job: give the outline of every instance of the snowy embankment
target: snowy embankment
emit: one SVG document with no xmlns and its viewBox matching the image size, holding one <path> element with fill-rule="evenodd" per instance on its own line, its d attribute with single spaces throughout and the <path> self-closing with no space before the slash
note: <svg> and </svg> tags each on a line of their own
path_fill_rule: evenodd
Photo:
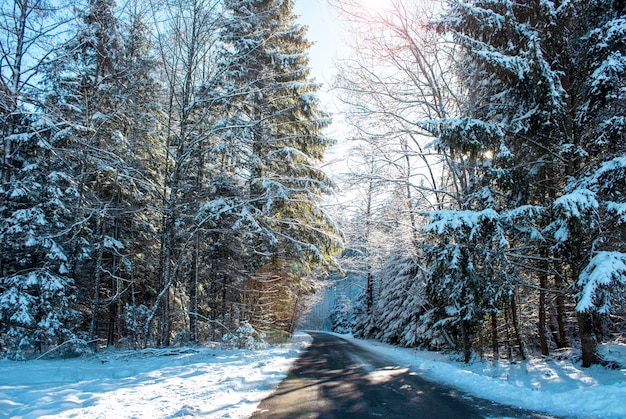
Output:
<svg viewBox="0 0 626 419">
<path fill-rule="evenodd" d="M 139 351 L 106 351 L 85 359 L 19 362 L 0 361 L 0 417 L 25 418 L 127 418 L 146 417 L 151 419 L 176 417 L 247 418 L 262 399 L 269 395 L 286 374 L 289 367 L 311 340 L 307 334 L 297 334 L 290 343 L 258 351 L 189 347 Z M 569 418 L 626 418 L 626 369 L 609 370 L 601 367 L 585 369 L 566 360 L 534 360 L 511 364 L 507 362 L 477 362 L 467 365 L 453 361 L 445 354 L 401 348 L 372 341 L 364 341 L 341 335 L 345 338 L 378 353 L 385 358 L 433 380 L 455 386 L 475 395 L 499 402 Z M 602 348 L 609 357 L 626 366 L 626 346 L 613 345 Z"/>
<path fill-rule="evenodd" d="M 485 361 L 477 361 L 468 365 L 451 360 L 449 356 L 439 353 L 400 348 L 378 342 L 358 340 L 344 335 L 339 335 L 358 345 L 379 353 L 383 357 L 400 365 L 408 366 L 413 371 L 428 379 L 456 387 L 474 395 L 501 403 L 567 418 L 588 418 L 609 419 L 626 418 L 626 368 L 612 370 L 601 366 L 582 368 L 579 363 L 573 364 L 569 359 L 535 359 L 523 362 L 510 363 L 506 361 L 496 363 Z M 603 355 L 622 366 L 626 366 L 626 345 L 611 345 L 601 347 Z"/>
<path fill-rule="evenodd" d="M 21 418 L 148 418 L 152 419 L 177 417 L 244 418 L 250 416 L 262 399 L 268 396 L 285 376 L 289 367 L 311 341 L 310 335 L 296 334 L 288 344 L 273 346 L 265 350 L 255 351 L 197 347 L 187 347 L 133 351 L 105 351 L 84 359 L 15 362 L 6 360 L 0 361 L 0 417 Z"/>
</svg>

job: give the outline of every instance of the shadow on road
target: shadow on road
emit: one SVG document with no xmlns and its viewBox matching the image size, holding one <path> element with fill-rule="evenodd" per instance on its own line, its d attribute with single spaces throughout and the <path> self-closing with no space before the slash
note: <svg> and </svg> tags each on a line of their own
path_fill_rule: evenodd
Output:
<svg viewBox="0 0 626 419">
<path fill-rule="evenodd" d="M 320 333 L 311 333 L 314 339 L 311 345 L 296 362 L 285 379 L 273 394 L 262 402 L 252 418 L 258 419 L 269 418 L 428 418 L 546 418 L 550 417 L 478 399 L 453 389 L 425 380 L 415 373 L 381 359 L 371 353 L 336 336 Z"/>
</svg>

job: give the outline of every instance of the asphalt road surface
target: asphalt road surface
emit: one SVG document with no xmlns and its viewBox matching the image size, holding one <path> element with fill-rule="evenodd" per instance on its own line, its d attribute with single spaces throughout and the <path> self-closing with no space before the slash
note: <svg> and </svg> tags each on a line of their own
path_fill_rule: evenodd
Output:
<svg viewBox="0 0 626 419">
<path fill-rule="evenodd" d="M 297 418 L 426 418 L 430 419 L 443 418 L 447 419 L 456 418 L 551 418 L 548 416 L 494 403 L 426 380 L 405 368 L 336 336 L 322 333 L 311 333 L 313 342 L 292 367 L 287 377 L 278 387 L 276 391 L 261 403 L 252 418 L 256 419 Z"/>
</svg>

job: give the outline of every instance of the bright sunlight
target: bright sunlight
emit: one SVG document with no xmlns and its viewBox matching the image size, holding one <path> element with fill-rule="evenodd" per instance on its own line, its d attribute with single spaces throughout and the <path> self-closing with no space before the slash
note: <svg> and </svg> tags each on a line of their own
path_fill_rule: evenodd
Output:
<svg viewBox="0 0 626 419">
<path fill-rule="evenodd" d="M 377 12 L 381 11 L 388 6 L 389 6 L 389 0 L 362 0 L 360 1 L 364 8 L 372 12 Z"/>
</svg>

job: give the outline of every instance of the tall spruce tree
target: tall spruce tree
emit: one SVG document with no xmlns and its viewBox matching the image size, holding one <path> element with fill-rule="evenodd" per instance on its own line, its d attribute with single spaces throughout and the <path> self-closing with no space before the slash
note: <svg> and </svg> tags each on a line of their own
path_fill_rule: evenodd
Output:
<svg viewBox="0 0 626 419">
<path fill-rule="evenodd" d="M 119 35 L 119 23 L 114 11 L 115 4 L 114 0 L 91 0 L 81 15 L 77 32 L 68 42 L 61 54 L 62 59 L 48 71 L 48 81 L 51 91 L 47 99 L 48 108 L 58 124 L 65 124 L 64 136 L 70 150 L 67 156 L 75 176 L 80 197 L 77 202 L 75 214 L 80 229 L 78 236 L 82 241 L 74 250 L 75 273 L 81 290 L 87 294 L 82 296 L 83 310 L 90 316 L 89 336 L 92 340 L 98 337 L 100 329 L 104 330 L 105 324 L 101 322 L 103 309 L 108 305 L 113 290 L 109 288 L 107 279 L 120 273 L 115 267 L 115 260 L 125 248 L 117 233 L 116 222 L 123 215 L 117 210 L 123 203 L 118 173 L 124 161 L 122 154 L 126 146 L 116 115 L 120 102 L 117 85 L 122 44 Z"/>
<path fill-rule="evenodd" d="M 40 106 L 41 91 L 37 82 L 40 68 L 50 63 L 52 52 L 58 45 L 58 37 L 67 22 L 63 17 L 62 8 L 54 8 L 41 1 L 4 2 L 1 9 L 0 32 L 3 42 L 0 58 L 0 142 L 2 150 L 0 197 L 0 344 L 12 358 L 24 358 L 76 338 L 77 313 L 73 310 L 75 295 L 74 281 L 71 274 L 72 204 L 76 199 L 76 184 L 58 150 L 63 146 L 58 137 L 58 129 L 42 111 Z"/>
<path fill-rule="evenodd" d="M 225 5 L 225 26 L 222 36 L 224 47 L 220 61 L 224 67 L 224 117 L 222 123 L 231 148 L 237 150 L 234 158 L 241 163 L 237 174 L 247 187 L 247 196 L 239 211 L 239 225 L 245 225 L 247 253 L 255 256 L 250 267 L 256 269 L 273 260 L 293 261 L 292 269 L 319 263 L 326 263 L 338 240 L 337 232 L 332 222 L 321 206 L 321 197 L 331 191 L 332 183 L 319 167 L 325 151 L 332 143 L 321 131 L 330 123 L 329 116 L 320 110 L 316 92 L 319 86 L 310 79 L 307 50 L 310 45 L 305 37 L 305 29 L 296 23 L 291 0 L 226 0 Z"/>
<path fill-rule="evenodd" d="M 260 224 L 257 251 L 305 261 L 324 261 L 336 243 L 335 231 L 331 221 L 320 207 L 320 196 L 331 191 L 332 183 L 319 167 L 325 151 L 332 142 L 322 134 L 322 129 L 329 124 L 329 116 L 320 110 L 316 92 L 319 86 L 310 80 L 307 51 L 309 44 L 305 37 L 305 29 L 295 23 L 292 0 L 259 1 L 255 0 L 226 0 L 227 19 L 223 37 L 226 46 L 222 60 L 227 65 L 225 90 L 230 93 L 227 106 L 228 117 L 233 130 L 229 132 L 245 154 L 240 159 L 246 164 L 244 177 L 249 187 L 249 208 Z"/>
</svg>

